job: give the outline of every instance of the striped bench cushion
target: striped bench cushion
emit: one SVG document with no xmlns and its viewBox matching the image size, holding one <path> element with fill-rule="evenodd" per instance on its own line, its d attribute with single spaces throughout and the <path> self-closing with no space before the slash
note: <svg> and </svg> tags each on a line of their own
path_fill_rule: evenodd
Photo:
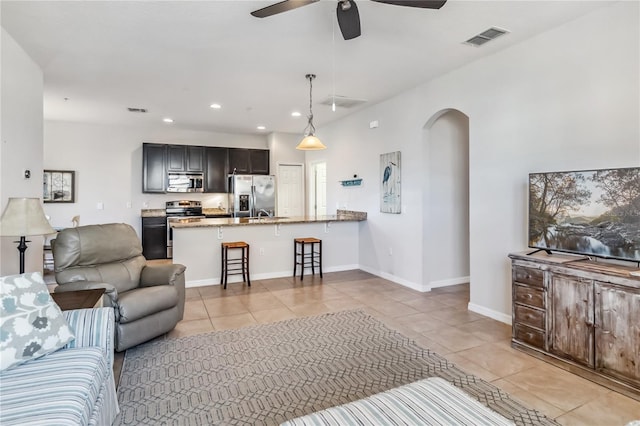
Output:
<svg viewBox="0 0 640 426">
<path fill-rule="evenodd" d="M 513 425 L 513 423 L 480 403 L 462 391 L 441 378 L 429 378 L 393 389 L 353 402 L 321 411 L 285 422 L 281 426 L 341 426 L 356 425 L 360 426 L 415 425 Z"/>
<path fill-rule="evenodd" d="M 88 424 L 104 383 L 110 379 L 111 372 L 101 348 L 97 347 L 61 349 L 46 356 L 23 364 L 18 368 L 7 370 L 1 374 L 2 391 L 0 395 L 0 424 L 4 426 L 9 425 L 83 425 Z"/>
</svg>

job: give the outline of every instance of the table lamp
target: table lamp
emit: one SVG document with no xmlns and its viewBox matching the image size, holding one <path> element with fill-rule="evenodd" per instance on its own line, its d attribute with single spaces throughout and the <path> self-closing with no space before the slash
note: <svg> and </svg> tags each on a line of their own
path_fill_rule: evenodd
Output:
<svg viewBox="0 0 640 426">
<path fill-rule="evenodd" d="M 24 273 L 25 266 L 24 253 L 27 248 L 26 243 L 31 241 L 26 240 L 26 236 L 31 236 L 52 234 L 56 232 L 50 225 L 46 218 L 39 198 L 10 198 L 0 220 L 0 236 L 5 236 L 20 237 L 17 248 L 20 254 L 20 274 Z"/>
</svg>

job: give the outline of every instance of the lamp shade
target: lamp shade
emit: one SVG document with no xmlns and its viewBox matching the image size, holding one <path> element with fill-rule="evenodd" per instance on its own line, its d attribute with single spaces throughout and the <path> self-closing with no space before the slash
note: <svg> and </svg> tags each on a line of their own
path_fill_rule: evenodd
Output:
<svg viewBox="0 0 640 426">
<path fill-rule="evenodd" d="M 0 236 L 28 236 L 54 234 L 56 232 L 50 225 L 46 218 L 39 198 L 9 198 L 9 201 L 0 219 Z"/>
<path fill-rule="evenodd" d="M 313 135 L 309 135 L 304 137 L 302 141 L 296 146 L 296 149 L 301 150 L 319 150 L 326 149 L 326 147 L 318 138 Z"/>
</svg>

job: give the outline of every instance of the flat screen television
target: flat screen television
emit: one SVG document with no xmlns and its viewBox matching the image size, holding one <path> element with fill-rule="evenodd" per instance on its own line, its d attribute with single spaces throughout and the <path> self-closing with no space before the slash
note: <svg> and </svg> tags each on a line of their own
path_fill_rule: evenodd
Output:
<svg viewBox="0 0 640 426">
<path fill-rule="evenodd" d="M 551 252 L 556 251 L 606 258 L 640 262 L 640 167 L 630 168 L 538 173 L 529 173 L 529 202 L 528 243 L 529 247 Z"/>
</svg>

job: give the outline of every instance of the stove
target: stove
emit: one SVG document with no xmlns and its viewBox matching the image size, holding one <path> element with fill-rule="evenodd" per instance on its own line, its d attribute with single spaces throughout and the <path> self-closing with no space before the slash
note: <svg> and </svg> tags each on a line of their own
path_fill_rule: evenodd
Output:
<svg viewBox="0 0 640 426">
<path fill-rule="evenodd" d="M 173 257 L 173 234 L 171 226 L 171 222 L 176 222 L 193 221 L 206 218 L 205 217 L 202 212 L 201 201 L 182 200 L 166 202 L 165 212 L 167 221 L 167 258 L 170 259 Z"/>
</svg>

